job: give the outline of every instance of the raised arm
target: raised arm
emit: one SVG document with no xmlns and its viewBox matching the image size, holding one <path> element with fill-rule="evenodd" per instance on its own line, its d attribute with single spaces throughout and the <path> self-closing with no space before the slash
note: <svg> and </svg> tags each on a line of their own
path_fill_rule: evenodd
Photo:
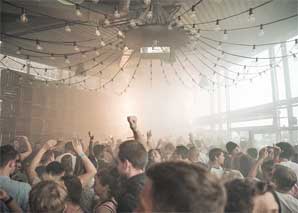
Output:
<svg viewBox="0 0 298 213">
<path fill-rule="evenodd" d="M 132 130 L 134 137 L 135 140 L 143 144 L 146 148 L 148 151 L 148 146 L 147 146 L 145 138 L 143 137 L 137 126 L 137 117 L 135 116 L 128 116 L 127 119 L 129 123 L 130 127 L 131 131 Z"/>
<path fill-rule="evenodd" d="M 249 172 L 247 177 L 254 178 L 257 176 L 257 173 L 259 169 L 263 163 L 264 161 L 268 156 L 268 154 L 267 147 L 263 148 L 259 151 L 259 157 L 258 159 L 254 164 Z"/>
<path fill-rule="evenodd" d="M 30 165 L 27 170 L 27 174 L 29 179 L 29 182 L 32 184 L 35 178 L 38 176 L 36 172 L 36 168 L 38 167 L 43 156 L 47 151 L 52 149 L 56 146 L 57 142 L 56 140 L 50 140 L 46 142 L 37 153 L 33 159 Z"/>
<path fill-rule="evenodd" d="M 148 130 L 146 136 L 147 134 L 147 145 L 149 149 L 153 149 L 155 147 L 153 145 L 152 132 L 150 129 L 149 132 Z"/>
<path fill-rule="evenodd" d="M 89 156 L 94 156 L 93 150 L 94 136 L 95 135 L 91 135 L 93 134 L 89 131 L 88 133 L 89 139 Z"/>
<path fill-rule="evenodd" d="M 82 145 L 79 141 L 80 140 L 74 140 L 72 141 L 73 147 L 78 156 L 82 159 L 82 162 L 86 171 L 86 173 L 82 175 L 79 176 L 79 178 L 83 187 L 88 186 L 88 185 L 97 172 L 96 168 L 94 166 L 87 156 L 86 155 L 83 150 Z"/>
<path fill-rule="evenodd" d="M 27 151 L 23 153 L 20 153 L 20 160 L 22 161 L 26 159 L 32 152 L 32 147 L 27 137 L 25 136 L 20 136 L 17 138 L 21 138 L 24 142 L 26 145 L 27 149 L 26 149 Z"/>
</svg>

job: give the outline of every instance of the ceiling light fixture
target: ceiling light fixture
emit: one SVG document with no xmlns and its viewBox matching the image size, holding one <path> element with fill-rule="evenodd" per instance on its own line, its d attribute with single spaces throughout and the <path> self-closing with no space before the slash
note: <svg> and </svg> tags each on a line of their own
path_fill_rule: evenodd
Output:
<svg viewBox="0 0 298 213">
<path fill-rule="evenodd" d="M 64 56 L 65 62 L 65 63 L 70 64 L 70 60 L 68 59 L 67 55 Z"/>
<path fill-rule="evenodd" d="M 66 23 L 65 28 L 66 33 L 67 32 L 71 32 L 72 31 L 68 23 L 67 25 Z"/>
<path fill-rule="evenodd" d="M 20 47 L 19 46 L 16 52 L 16 54 L 20 55 L 21 53 L 22 48 Z"/>
<path fill-rule="evenodd" d="M 79 50 L 80 52 L 80 49 L 76 42 L 73 43 L 74 49 L 74 50 L 78 52 Z"/>
<path fill-rule="evenodd" d="M 223 39 L 226 40 L 228 39 L 228 34 L 226 29 L 224 30 Z"/>
<path fill-rule="evenodd" d="M 43 48 L 40 44 L 39 40 L 36 40 L 36 49 L 39 50 L 43 50 Z"/>
<path fill-rule="evenodd" d="M 101 36 L 100 29 L 99 31 L 99 26 L 98 27 L 97 25 L 96 30 L 95 32 L 96 36 Z"/>
<path fill-rule="evenodd" d="M 263 36 L 265 33 L 263 28 L 263 24 L 260 25 L 260 30 L 258 34 L 259 36 Z"/>
<path fill-rule="evenodd" d="M 110 22 L 107 15 L 105 15 L 104 25 L 108 26 L 109 24 L 110 26 Z"/>
<path fill-rule="evenodd" d="M 255 17 L 253 11 L 253 9 L 251 8 L 249 9 L 248 22 L 252 22 L 251 23 L 255 22 Z"/>
<path fill-rule="evenodd" d="M 83 16 L 82 15 L 80 8 L 80 7 L 77 3 L 75 6 L 76 11 L 76 15 L 79 17 Z"/>
<path fill-rule="evenodd" d="M 23 23 L 27 23 L 28 22 L 28 18 L 25 12 L 25 10 L 26 9 L 22 8 L 21 9 L 20 21 Z"/>
<path fill-rule="evenodd" d="M 219 24 L 219 18 L 218 20 L 217 18 L 216 23 L 214 30 L 216 31 L 220 31 L 221 29 L 220 25 Z"/>
</svg>

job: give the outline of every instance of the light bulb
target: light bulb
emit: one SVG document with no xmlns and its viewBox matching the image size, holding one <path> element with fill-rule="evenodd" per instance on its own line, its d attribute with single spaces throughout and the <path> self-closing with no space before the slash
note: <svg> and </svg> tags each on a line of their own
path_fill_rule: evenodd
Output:
<svg viewBox="0 0 298 213">
<path fill-rule="evenodd" d="M 193 36 L 196 32 L 196 26 L 197 25 L 193 24 L 192 29 L 191 28 L 190 32 Z"/>
<path fill-rule="evenodd" d="M 294 48 L 298 50 L 298 39 L 295 39 L 295 43 Z"/>
<path fill-rule="evenodd" d="M 196 37 L 199 38 L 200 38 L 201 35 L 200 30 L 199 28 L 197 31 Z"/>
<path fill-rule="evenodd" d="M 295 62 L 298 62 L 298 58 L 297 53 L 293 53 L 293 58 Z"/>
<path fill-rule="evenodd" d="M 86 58 L 86 56 L 85 52 L 81 52 L 82 57 L 85 58 Z"/>
<path fill-rule="evenodd" d="M 256 45 L 253 45 L 252 49 L 252 53 L 255 53 L 256 49 Z"/>
<path fill-rule="evenodd" d="M 136 28 L 136 21 L 133 19 L 131 19 L 130 22 L 130 26 L 134 28 L 135 26 Z"/>
<path fill-rule="evenodd" d="M 43 48 L 40 44 L 39 40 L 36 40 L 36 49 L 39 50 L 43 50 Z"/>
<path fill-rule="evenodd" d="M 223 39 L 226 40 L 228 39 L 228 35 L 227 30 L 224 30 Z"/>
<path fill-rule="evenodd" d="M 116 9 L 114 12 L 114 17 L 116 18 L 120 18 L 121 16 L 118 10 Z"/>
<path fill-rule="evenodd" d="M 123 50 L 126 51 L 130 50 L 129 49 L 126 45 Z"/>
<path fill-rule="evenodd" d="M 22 48 L 20 47 L 19 46 L 16 52 L 16 54 L 20 55 L 21 53 Z"/>
<path fill-rule="evenodd" d="M 151 2 L 151 0 L 144 0 L 144 4 L 149 5 Z"/>
<path fill-rule="evenodd" d="M 100 54 L 98 50 L 95 50 L 95 53 L 98 57 Z"/>
<path fill-rule="evenodd" d="M 104 40 L 101 40 L 100 43 L 100 45 L 103 47 L 107 45 L 105 43 Z"/>
<path fill-rule="evenodd" d="M 67 32 L 71 32 L 72 31 L 69 25 L 67 23 L 65 26 L 65 31 Z"/>
<path fill-rule="evenodd" d="M 152 10 L 149 10 L 146 17 L 148 18 L 146 19 L 151 19 L 153 16 Z"/>
<path fill-rule="evenodd" d="M 95 33 L 97 37 L 98 36 L 101 36 L 101 34 L 98 26 L 97 25 Z"/>
<path fill-rule="evenodd" d="M 77 45 L 75 41 L 73 44 L 74 48 L 74 50 L 78 52 L 79 50 L 80 52 L 80 49 Z"/>
<path fill-rule="evenodd" d="M 50 59 L 53 60 L 55 59 L 54 55 L 55 54 L 51 53 Z"/>
<path fill-rule="evenodd" d="M 254 23 L 255 21 L 255 17 L 253 13 L 253 9 L 251 8 L 249 9 L 248 22 Z"/>
<path fill-rule="evenodd" d="M 178 27 L 181 27 L 183 24 L 181 18 L 181 16 L 178 16 L 177 19 L 176 23 Z"/>
<path fill-rule="evenodd" d="M 83 16 L 82 15 L 80 8 L 81 7 L 77 4 L 75 5 L 76 9 L 76 15 L 79 17 Z"/>
<path fill-rule="evenodd" d="M 28 22 L 28 18 L 25 12 L 25 10 L 23 7 L 21 13 L 20 17 L 20 21 L 23 23 L 27 23 Z"/>
<path fill-rule="evenodd" d="M 172 24 L 171 22 L 168 26 L 168 30 L 172 30 L 173 29 Z"/>
<path fill-rule="evenodd" d="M 259 36 L 263 36 L 265 34 L 262 23 L 260 26 L 260 30 L 258 34 Z"/>
<path fill-rule="evenodd" d="M 219 24 L 219 20 L 217 18 L 216 23 L 214 30 L 216 31 L 220 31 L 221 29 L 220 25 Z"/>
<path fill-rule="evenodd" d="M 123 37 L 125 37 L 122 31 L 120 30 L 118 30 L 118 36 Z"/>
<path fill-rule="evenodd" d="M 191 18 L 196 18 L 196 13 L 195 6 L 192 6 L 191 11 L 191 15 L 190 13 Z"/>
<path fill-rule="evenodd" d="M 110 25 L 110 21 L 108 20 L 107 16 L 105 16 L 104 25 Z"/>
<path fill-rule="evenodd" d="M 64 56 L 65 62 L 65 63 L 70 64 L 70 61 L 66 55 Z"/>
</svg>

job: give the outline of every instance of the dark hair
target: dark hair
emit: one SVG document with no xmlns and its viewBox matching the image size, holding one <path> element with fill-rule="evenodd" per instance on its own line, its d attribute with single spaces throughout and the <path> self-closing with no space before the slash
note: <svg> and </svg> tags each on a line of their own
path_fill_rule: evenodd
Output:
<svg viewBox="0 0 298 213">
<path fill-rule="evenodd" d="M 265 172 L 269 172 L 271 173 L 273 171 L 275 164 L 273 160 L 265 160 L 261 166 L 262 171 Z"/>
<path fill-rule="evenodd" d="M 249 155 L 243 154 L 237 157 L 239 160 L 239 170 L 245 178 L 246 177 L 247 177 L 254 163 L 254 161 Z"/>
<path fill-rule="evenodd" d="M 65 152 L 70 152 L 74 151 L 73 145 L 71 141 L 69 142 L 67 142 L 64 146 Z"/>
<path fill-rule="evenodd" d="M 64 185 L 66 186 L 68 195 L 68 199 L 72 202 L 79 205 L 80 203 L 82 192 L 83 190 L 82 185 L 80 179 L 76 176 L 65 176 L 61 179 L 64 181 Z"/>
<path fill-rule="evenodd" d="M 237 147 L 239 146 L 235 143 L 231 141 L 230 141 L 226 144 L 226 148 L 229 154 L 230 153 L 231 154 L 233 150 Z"/>
<path fill-rule="evenodd" d="M 256 148 L 250 148 L 248 149 L 247 149 L 246 153 L 251 157 L 254 159 L 257 159 L 258 155 L 258 152 Z"/>
<path fill-rule="evenodd" d="M 29 200 L 30 212 L 35 213 L 43 212 L 52 213 L 61 213 L 64 211 L 66 199 L 67 194 L 63 187 L 61 186 L 57 183 L 53 181 L 43 181 L 33 186 L 32 190 L 30 192 L 29 196 Z"/>
<path fill-rule="evenodd" d="M 42 175 L 46 173 L 46 167 L 44 166 L 38 166 L 38 168 L 37 166 L 35 170 L 40 179 L 41 179 Z"/>
<path fill-rule="evenodd" d="M 215 161 L 215 158 L 220 156 L 222 152 L 223 154 L 224 152 L 222 149 L 218 148 L 214 148 L 210 150 L 209 153 L 209 160 L 211 161 Z"/>
<path fill-rule="evenodd" d="M 0 147 L 0 167 L 2 168 L 6 166 L 7 165 L 9 161 L 14 160 L 17 158 L 18 153 L 14 148 L 13 146 L 9 145 L 4 145 Z"/>
<path fill-rule="evenodd" d="M 280 142 L 275 145 L 277 146 L 281 149 L 280 158 L 282 158 L 290 160 L 292 156 L 293 156 L 295 152 L 293 146 L 290 144 L 286 142 Z"/>
<path fill-rule="evenodd" d="M 208 172 L 205 168 L 184 162 L 163 162 L 155 165 L 149 168 L 146 172 L 147 177 L 151 180 L 152 188 L 153 212 L 223 212 L 226 199 L 225 191 L 223 186 L 217 178 Z"/>
<path fill-rule="evenodd" d="M 70 155 L 64 155 L 61 160 L 61 164 L 67 176 L 68 175 L 72 175 L 73 173 L 72 156 Z"/>
<path fill-rule="evenodd" d="M 228 199 L 226 204 L 225 211 L 225 212 L 230 213 L 230 212 L 245 213 L 249 213 L 253 212 L 254 202 L 253 200 L 255 196 L 264 194 L 267 192 L 271 192 L 273 191 L 271 186 L 263 182 L 257 181 L 250 179 L 235 179 L 233 180 L 225 183 L 227 194 Z M 277 198 L 274 195 L 275 199 Z"/>
<path fill-rule="evenodd" d="M 273 173 L 272 180 L 276 185 L 278 191 L 285 192 L 285 193 L 289 192 L 296 183 L 297 181 L 297 177 L 294 171 L 291 169 L 287 167 L 280 165 L 276 165 Z"/>
<path fill-rule="evenodd" d="M 175 153 L 180 156 L 181 156 L 182 159 L 187 159 L 188 157 L 188 155 L 189 151 L 187 147 L 182 145 L 180 145 L 176 146 L 176 148 Z"/>
<path fill-rule="evenodd" d="M 162 156 L 160 149 L 150 149 L 148 152 L 148 159 L 149 161 L 152 160 L 153 153 L 155 152 L 155 151 L 159 153 L 160 156 Z"/>
<path fill-rule="evenodd" d="M 94 155 L 102 159 L 104 156 L 105 146 L 101 144 L 96 144 L 93 148 Z"/>
<path fill-rule="evenodd" d="M 51 150 L 47 150 L 49 151 L 46 151 L 41 160 L 41 164 L 46 164 L 54 154 L 55 153 Z"/>
<path fill-rule="evenodd" d="M 126 141 L 120 144 L 118 156 L 121 161 L 128 160 L 133 166 L 134 167 L 140 169 L 144 169 L 147 163 L 148 159 L 148 154 L 142 144 L 134 140 L 128 140 L 130 141 Z"/>
<path fill-rule="evenodd" d="M 46 167 L 46 172 L 51 175 L 55 176 L 62 175 L 63 171 L 64 173 L 65 171 L 62 165 L 62 164 L 56 161 L 49 163 Z"/>
<path fill-rule="evenodd" d="M 292 160 L 293 162 L 298 163 L 298 153 L 296 151 L 292 157 Z"/>
<path fill-rule="evenodd" d="M 96 176 L 99 180 L 101 184 L 101 185 L 110 187 L 109 188 L 108 194 L 108 198 L 106 199 L 110 200 L 113 196 L 116 200 L 118 198 L 120 189 L 120 182 L 119 180 L 120 176 L 116 167 L 108 166 L 106 168 L 99 170 Z"/>
</svg>

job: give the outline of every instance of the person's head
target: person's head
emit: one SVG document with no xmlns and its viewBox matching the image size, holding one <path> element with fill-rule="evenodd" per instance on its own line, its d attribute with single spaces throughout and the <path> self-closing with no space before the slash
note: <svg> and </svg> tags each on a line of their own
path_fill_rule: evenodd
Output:
<svg viewBox="0 0 298 213">
<path fill-rule="evenodd" d="M 298 153 L 296 152 L 295 152 L 292 158 L 292 161 L 296 163 L 298 163 Z"/>
<path fill-rule="evenodd" d="M 118 158 L 118 170 L 120 174 L 125 176 L 127 177 L 131 177 L 136 172 L 142 171 L 145 169 L 148 159 L 148 154 L 144 146 L 140 143 L 134 140 L 124 141 L 119 147 Z"/>
<path fill-rule="evenodd" d="M 262 173 L 263 175 L 264 181 L 269 182 L 271 181 L 275 165 L 274 161 L 272 160 L 265 160 L 261 166 Z"/>
<path fill-rule="evenodd" d="M 179 146 L 176 146 L 176 148 L 171 158 L 171 160 L 178 161 L 182 161 L 180 160 L 184 161 L 188 160 L 188 151 L 189 151 L 186 146 L 181 145 L 177 145 Z"/>
<path fill-rule="evenodd" d="M 234 156 L 236 155 L 241 151 L 239 145 L 238 145 L 235 143 L 231 141 L 230 141 L 226 144 L 226 148 L 228 152 L 228 153 Z"/>
<path fill-rule="evenodd" d="M 67 196 L 68 200 L 75 204 L 80 204 L 81 197 L 83 189 L 82 186 L 80 179 L 76 176 L 63 176 L 62 179 L 67 190 Z"/>
<path fill-rule="evenodd" d="M 173 154 L 175 150 L 175 146 L 171 143 L 167 143 L 162 149 L 161 152 L 162 150 L 162 155 L 164 159 L 165 160 L 169 160 L 172 155 Z"/>
<path fill-rule="evenodd" d="M 201 213 L 210 212 L 223 212 L 226 199 L 225 191 L 223 186 L 217 178 L 209 173 L 207 169 L 182 161 L 177 162 L 166 162 L 154 165 L 147 170 L 146 174 L 148 178 L 145 184 L 143 191 L 141 192 L 139 206 L 136 212 L 203 212 Z"/>
<path fill-rule="evenodd" d="M 76 154 L 71 141 L 69 142 L 67 142 L 64 146 L 65 153 L 70 153 L 75 155 Z"/>
<path fill-rule="evenodd" d="M 262 182 L 257 182 L 252 180 L 246 179 L 236 179 L 225 183 L 227 194 L 228 199 L 225 208 L 225 212 L 249 213 L 268 212 L 279 212 L 279 206 L 278 201 L 270 186 Z"/>
<path fill-rule="evenodd" d="M 149 162 L 154 163 L 158 163 L 162 161 L 162 159 L 161 154 L 159 149 L 152 149 L 150 150 L 149 150 L 148 154 L 148 158 Z"/>
<path fill-rule="evenodd" d="M 72 156 L 70 155 L 64 155 L 61 160 L 61 164 L 65 172 L 65 175 L 69 176 L 73 175 L 73 167 Z"/>
<path fill-rule="evenodd" d="M 224 151 L 222 149 L 216 148 L 214 148 L 210 150 L 209 153 L 209 158 L 210 162 L 215 163 L 216 163 L 221 166 L 225 165 L 224 164 L 225 157 L 224 155 Z"/>
<path fill-rule="evenodd" d="M 63 213 L 65 209 L 66 205 L 66 203 L 67 193 L 63 187 L 54 181 L 43 181 L 33 186 L 32 190 L 30 192 L 29 196 L 29 200 L 30 212 L 33 213 L 47 212 L 48 213 Z"/>
<path fill-rule="evenodd" d="M 102 144 L 96 144 L 93 148 L 93 152 L 95 157 L 96 157 L 97 160 L 103 160 L 104 156 L 104 152 L 105 146 Z"/>
<path fill-rule="evenodd" d="M 41 164 L 45 166 L 47 166 L 47 165 L 55 160 L 55 156 L 53 151 L 52 150 L 48 150 L 43 156 L 41 160 Z"/>
<path fill-rule="evenodd" d="M 45 170 L 46 168 L 46 175 L 43 176 L 48 180 L 53 180 L 60 181 L 63 176 L 65 175 L 65 171 L 61 163 L 57 162 L 58 161 L 54 161 L 50 163 L 46 166 Z"/>
<path fill-rule="evenodd" d="M 245 178 L 246 177 L 247 177 L 254 163 L 254 160 L 249 156 L 245 154 L 242 154 L 237 157 L 237 160 L 239 160 L 239 170 Z"/>
<path fill-rule="evenodd" d="M 291 160 L 291 158 L 294 154 L 295 153 L 294 149 L 292 145 L 286 142 L 280 142 L 275 145 L 277 146 L 281 149 L 280 158 L 284 159 Z"/>
<path fill-rule="evenodd" d="M 194 163 L 200 161 L 198 160 L 199 156 L 199 152 L 197 148 L 195 147 L 191 147 L 189 150 L 188 155 L 188 159 L 192 162 Z"/>
<path fill-rule="evenodd" d="M 251 158 L 256 159 L 257 159 L 258 155 L 258 150 L 255 148 L 248 148 L 246 152 L 248 156 L 249 155 Z"/>
<path fill-rule="evenodd" d="M 13 146 L 9 145 L 4 145 L 0 147 L 0 170 L 2 170 L 8 175 L 10 175 L 14 173 L 17 167 L 19 159 L 18 160 L 19 156 L 18 153 L 14 148 Z"/>
<path fill-rule="evenodd" d="M 288 193 L 297 182 L 297 177 L 294 171 L 291 169 L 287 167 L 280 165 L 276 165 L 273 173 L 272 180 L 276 187 L 276 190 L 282 193 Z"/>
<path fill-rule="evenodd" d="M 95 177 L 94 188 L 95 193 L 100 197 L 104 199 L 108 200 L 112 198 L 116 198 L 118 197 L 119 189 L 119 174 L 117 170 L 117 168 L 108 166 L 108 167 L 105 168 L 99 171 Z"/>
</svg>

